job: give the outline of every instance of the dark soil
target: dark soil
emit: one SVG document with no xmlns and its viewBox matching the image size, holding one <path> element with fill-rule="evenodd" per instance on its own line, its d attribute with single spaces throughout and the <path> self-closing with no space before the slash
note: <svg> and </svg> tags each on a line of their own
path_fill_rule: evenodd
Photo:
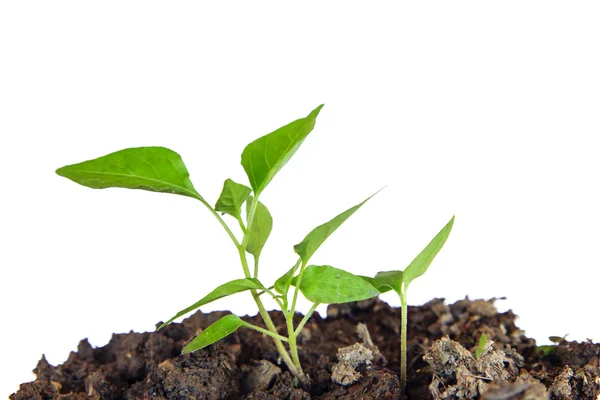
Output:
<svg viewBox="0 0 600 400">
<path fill-rule="evenodd" d="M 106 346 L 94 349 L 85 338 L 64 364 L 51 367 L 43 356 L 35 369 L 36 381 L 24 384 L 10 399 L 240 399 L 254 400 L 359 399 L 442 399 L 479 398 L 491 400 L 518 399 L 600 399 L 599 344 L 563 341 L 543 354 L 532 339 L 526 337 L 516 325 L 514 312 L 497 313 L 493 300 L 463 300 L 447 306 L 442 299 L 435 299 L 423 306 L 409 307 L 408 350 L 409 375 L 406 392 L 402 393 L 399 384 L 399 349 L 400 311 L 378 300 L 330 306 L 326 320 L 315 314 L 307 324 L 299 340 L 299 351 L 302 364 L 313 381 L 309 387 L 299 388 L 279 359 L 271 339 L 256 331 L 241 329 L 217 344 L 191 354 L 181 355 L 182 346 L 198 332 L 227 313 L 221 312 L 206 314 L 199 312 L 179 324 L 175 323 L 158 332 L 115 334 Z M 339 376 L 338 349 L 361 343 L 362 355 L 373 355 L 372 362 L 357 367 L 341 379 L 348 387 L 332 381 L 332 371 Z M 473 355 L 482 332 L 493 342 L 478 359 Z M 284 333 L 285 323 L 281 313 L 271 312 L 274 321 Z M 358 323 L 365 323 L 373 344 L 365 336 L 364 326 L 357 332 Z M 246 317 L 248 321 L 263 326 L 260 317 Z"/>
</svg>

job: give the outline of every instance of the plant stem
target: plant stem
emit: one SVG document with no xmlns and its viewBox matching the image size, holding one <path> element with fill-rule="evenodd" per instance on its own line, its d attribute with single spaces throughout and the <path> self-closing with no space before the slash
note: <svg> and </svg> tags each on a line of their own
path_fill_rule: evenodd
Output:
<svg viewBox="0 0 600 400">
<path fill-rule="evenodd" d="M 264 306 L 256 289 L 252 289 L 251 293 L 254 300 L 257 305 L 260 314 L 267 328 L 272 334 L 271 336 L 282 359 L 292 374 L 293 376 L 301 378 L 302 376 L 301 368 L 299 372 L 297 367 L 289 355 L 282 342 L 279 338 L 279 334 L 270 316 Z M 237 246 L 244 273 L 246 278 L 250 278 L 250 273 L 246 253 L 246 249 L 249 238 L 249 234 L 258 202 L 258 196 L 254 196 L 247 218 L 247 225 L 242 242 L 242 243 Z M 257 267 L 258 265 L 255 261 L 255 277 L 257 277 L 258 273 Z"/>
<path fill-rule="evenodd" d="M 300 368 L 300 372 L 290 357 L 287 351 L 283 345 L 282 341 L 274 337 L 273 339 L 275 343 L 277 349 L 280 355 L 293 376 L 298 377 L 302 377 L 302 372 Z M 251 292 L 254 299 L 259 309 L 259 312 L 269 330 L 270 331 L 277 335 L 279 335 L 275 326 L 258 295 L 255 289 L 252 289 Z M 291 343 L 291 339 L 290 337 L 289 343 Z"/>
<path fill-rule="evenodd" d="M 274 334 L 270 331 L 262 328 L 256 325 L 246 322 L 244 324 L 245 327 L 255 330 L 273 338 L 273 339 L 277 339 L 284 342 L 288 342 L 288 338 L 286 338 L 282 336 L 277 334 L 277 335 Z"/>
<path fill-rule="evenodd" d="M 260 257 L 256 256 L 254 258 L 254 278 L 257 278 L 258 276 L 259 258 Z"/>
<path fill-rule="evenodd" d="M 401 335 L 400 358 L 400 364 L 401 368 L 400 379 L 400 388 L 404 391 L 406 385 L 407 367 L 407 301 L 405 291 L 403 291 L 400 297 L 401 303 Z"/>
<path fill-rule="evenodd" d="M 294 333 L 296 336 L 299 335 L 302 329 L 308 320 L 320 304 L 321 303 L 314 303 L 313 305 L 304 317 L 303 319 L 297 327 Z"/>
<path fill-rule="evenodd" d="M 286 315 L 286 320 L 288 332 L 288 336 L 289 340 L 288 343 L 294 364 L 302 376 L 303 373 L 297 350 L 297 344 L 296 340 L 297 336 L 294 330 L 293 319 L 294 314 L 295 313 L 291 312 Z"/>
<path fill-rule="evenodd" d="M 225 222 L 218 213 L 214 209 L 211 205 L 206 202 L 202 197 L 195 196 L 195 198 L 202 202 L 217 219 L 222 226 L 225 230 L 235 246 L 239 248 L 240 244 L 233 233 Z"/>
<path fill-rule="evenodd" d="M 293 298 L 291 306 L 289 312 L 292 316 L 295 312 L 295 311 L 297 300 L 299 289 L 302 279 L 303 274 L 306 265 L 303 261 L 301 266 L 299 274 L 295 285 Z"/>
</svg>

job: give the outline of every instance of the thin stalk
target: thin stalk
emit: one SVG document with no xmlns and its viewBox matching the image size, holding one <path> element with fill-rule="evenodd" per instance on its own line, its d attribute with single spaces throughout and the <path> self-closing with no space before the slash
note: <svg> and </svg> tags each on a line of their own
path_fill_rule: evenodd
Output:
<svg viewBox="0 0 600 400">
<path fill-rule="evenodd" d="M 273 334 L 271 336 L 282 359 L 294 377 L 302 377 L 302 372 L 298 373 L 298 369 L 293 361 L 290 357 L 281 340 L 278 338 L 279 334 L 270 316 L 264 306 L 260 298 L 256 289 L 252 289 L 251 293 L 254 300 L 257 305 L 260 314 L 268 330 Z M 246 278 L 250 278 L 250 273 L 247 260 L 246 249 L 249 239 L 249 234 L 258 202 L 258 196 L 254 196 L 250 209 L 248 213 L 246 230 L 241 244 L 238 245 L 238 251 L 244 272 Z M 256 277 L 259 271 L 255 270 L 255 275 Z M 258 266 L 255 263 L 255 268 Z"/>
<path fill-rule="evenodd" d="M 295 285 L 293 298 L 291 306 L 289 311 L 288 312 L 292 315 L 292 317 L 295 312 L 299 289 L 302 279 L 304 270 L 305 270 L 306 265 L 303 261 L 301 266 L 299 274 Z"/>
<path fill-rule="evenodd" d="M 225 222 L 218 213 L 214 209 L 211 205 L 206 202 L 202 197 L 198 196 L 193 196 L 205 205 L 213 215 L 214 215 L 225 230 L 232 241 L 236 247 L 237 249 L 240 245 L 240 244 L 233 233 Z"/>
<path fill-rule="evenodd" d="M 400 386 L 401 390 L 404 390 L 406 385 L 407 367 L 407 304 L 406 295 L 404 291 L 403 291 L 400 297 L 401 303 L 401 334 L 400 357 L 400 364 L 401 368 L 400 381 Z"/>
<path fill-rule="evenodd" d="M 298 370 L 301 375 L 303 375 L 303 373 L 297 350 L 297 336 L 294 330 L 293 319 L 294 314 L 295 313 L 291 312 L 286 315 L 286 320 L 288 332 L 288 336 L 289 340 L 288 343 L 294 364 Z"/>
<path fill-rule="evenodd" d="M 255 256 L 254 259 L 254 278 L 257 278 L 258 276 L 259 258 L 259 256 Z"/>
<path fill-rule="evenodd" d="M 316 309 L 320 304 L 321 303 L 314 303 L 313 305 L 304 317 L 303 319 L 297 327 L 294 333 L 297 337 L 299 335 L 302 329 L 308 320 L 312 315 Z"/>
<path fill-rule="evenodd" d="M 298 369 L 293 361 L 290 357 L 281 340 L 273 338 L 277 349 L 280 355 L 293 376 L 298 377 L 302 376 L 301 369 L 299 373 Z M 278 335 L 277 330 L 273 322 L 265 308 L 262 302 L 258 296 L 255 289 L 252 289 L 251 292 L 254 299 L 259 309 L 259 312 L 269 330 L 270 331 Z"/>
<path fill-rule="evenodd" d="M 253 324 L 245 322 L 244 326 L 246 327 L 255 330 L 273 338 L 273 339 L 277 339 L 284 342 L 288 342 L 288 339 L 280 335 L 276 335 L 271 332 L 270 331 Z"/>
</svg>

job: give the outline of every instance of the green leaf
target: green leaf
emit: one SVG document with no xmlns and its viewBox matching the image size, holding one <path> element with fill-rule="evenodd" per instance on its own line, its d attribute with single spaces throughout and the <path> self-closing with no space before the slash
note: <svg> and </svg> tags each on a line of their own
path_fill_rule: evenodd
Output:
<svg viewBox="0 0 600 400">
<path fill-rule="evenodd" d="M 258 279 L 252 278 L 246 278 L 244 279 L 239 279 L 228 282 L 218 287 L 211 292 L 199 301 L 177 313 L 177 314 L 161 325 L 158 329 L 159 330 L 166 326 L 178 318 L 200 307 L 216 300 L 233 294 L 252 289 L 265 289 Z"/>
<path fill-rule="evenodd" d="M 373 285 L 360 277 L 340 269 L 334 268 L 330 266 L 308 266 L 303 273 L 299 288 L 306 298 L 314 303 L 333 304 L 363 300 L 377 296 L 379 292 Z"/>
<path fill-rule="evenodd" d="M 292 277 L 300 266 L 300 261 L 298 261 L 291 269 L 287 271 L 284 275 L 277 279 L 274 285 L 275 290 L 281 294 L 286 294 L 290 285 Z"/>
<path fill-rule="evenodd" d="M 253 219 L 252 224 L 249 228 L 249 239 L 245 250 L 256 258 L 258 258 L 271 232 L 273 221 L 270 213 L 266 207 L 259 201 L 257 205 Z M 251 195 L 247 201 L 247 212 L 248 214 L 254 199 Z"/>
<path fill-rule="evenodd" d="M 251 193 L 251 189 L 243 184 L 239 184 L 228 178 L 225 182 L 220 196 L 216 203 L 215 208 L 216 211 L 228 214 L 237 219 L 240 219 L 240 211 L 243 204 L 247 199 Z"/>
<path fill-rule="evenodd" d="M 384 272 L 378 272 L 375 277 L 373 281 L 374 286 L 379 289 L 383 293 L 382 289 L 386 291 L 391 289 L 395 291 L 399 296 L 402 296 L 403 271 L 386 271 Z"/>
<path fill-rule="evenodd" d="M 140 147 L 125 149 L 91 160 L 76 164 L 65 166 L 56 170 L 57 174 L 85 186 L 96 189 L 115 187 L 171 193 L 187 196 L 202 200 L 189 178 L 189 174 L 179 154 L 169 149 L 161 147 Z"/>
<path fill-rule="evenodd" d="M 316 251 L 330 235 L 350 217 L 356 211 L 378 192 L 375 193 L 362 202 L 341 213 L 328 222 L 321 225 L 312 230 L 300 243 L 294 246 L 294 250 L 301 258 L 305 265 L 307 264 L 309 260 Z"/>
<path fill-rule="evenodd" d="M 361 275 L 356 275 L 358 276 L 372 285 L 375 286 L 380 293 L 385 293 L 391 290 L 392 290 L 391 287 L 386 286 L 378 287 L 375 283 L 375 279 L 373 278 Z"/>
<path fill-rule="evenodd" d="M 482 356 L 485 350 L 485 347 L 487 343 L 487 335 L 484 333 L 482 333 L 479 340 L 478 345 L 475 351 L 475 358 L 478 359 Z"/>
<path fill-rule="evenodd" d="M 245 325 L 245 322 L 238 317 L 232 314 L 223 317 L 208 327 L 182 349 L 184 354 L 199 350 L 220 340 L 234 332 L 240 327 Z"/>
<path fill-rule="evenodd" d="M 323 105 L 320 105 L 306 117 L 294 121 L 258 139 L 247 145 L 242 154 L 241 159 L 241 163 L 246 172 L 255 195 L 258 196 L 269 183 L 276 174 L 291 158 L 314 127 L 318 115 Z"/>
<path fill-rule="evenodd" d="M 403 272 L 403 277 L 406 289 L 414 279 L 424 274 L 432 262 L 435 257 L 441 249 L 446 241 L 452 229 L 454 221 L 454 215 L 450 220 L 425 248 L 410 264 Z"/>
</svg>

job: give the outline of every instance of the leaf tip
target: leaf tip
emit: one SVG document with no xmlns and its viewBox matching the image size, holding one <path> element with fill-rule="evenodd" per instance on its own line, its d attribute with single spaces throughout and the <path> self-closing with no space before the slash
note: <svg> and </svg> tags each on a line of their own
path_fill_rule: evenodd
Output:
<svg viewBox="0 0 600 400">
<path fill-rule="evenodd" d="M 324 104 L 320 104 L 317 108 L 314 109 L 311 113 L 312 116 L 317 117 L 321 110 L 324 106 Z"/>
<path fill-rule="evenodd" d="M 66 177 L 66 173 L 68 166 L 64 166 L 55 170 L 55 173 L 60 176 L 65 177 Z"/>
</svg>

